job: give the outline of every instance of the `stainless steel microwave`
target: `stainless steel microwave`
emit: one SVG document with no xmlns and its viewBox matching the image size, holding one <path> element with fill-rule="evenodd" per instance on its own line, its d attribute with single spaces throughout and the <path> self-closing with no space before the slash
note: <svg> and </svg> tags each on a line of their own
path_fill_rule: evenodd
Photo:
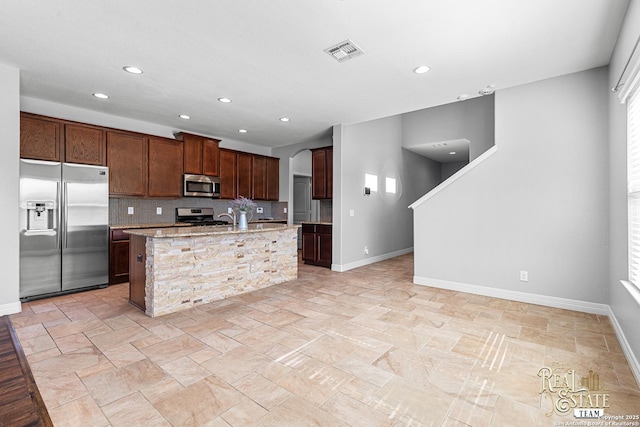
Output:
<svg viewBox="0 0 640 427">
<path fill-rule="evenodd" d="M 186 197 L 195 197 L 220 198 L 220 182 L 219 178 L 204 175 L 184 174 L 183 195 Z"/>
</svg>

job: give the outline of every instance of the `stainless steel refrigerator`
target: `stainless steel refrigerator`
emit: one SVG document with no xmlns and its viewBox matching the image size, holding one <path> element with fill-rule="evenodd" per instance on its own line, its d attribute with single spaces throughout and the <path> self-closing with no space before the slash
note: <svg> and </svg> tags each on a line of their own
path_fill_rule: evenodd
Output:
<svg viewBox="0 0 640 427">
<path fill-rule="evenodd" d="M 20 159 L 20 297 L 22 301 L 89 288 L 107 286 L 108 279 L 108 169 L 104 167 Z"/>
</svg>

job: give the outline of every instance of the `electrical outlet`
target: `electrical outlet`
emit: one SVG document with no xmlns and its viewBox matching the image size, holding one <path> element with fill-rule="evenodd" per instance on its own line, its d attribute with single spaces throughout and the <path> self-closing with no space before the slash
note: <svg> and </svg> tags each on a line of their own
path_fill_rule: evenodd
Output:
<svg viewBox="0 0 640 427">
<path fill-rule="evenodd" d="M 257 207 L 256 212 L 259 213 L 263 213 L 263 207 Z"/>
<path fill-rule="evenodd" d="M 520 273 L 520 281 L 524 282 L 528 282 L 528 271 L 521 270 Z"/>
<path fill-rule="evenodd" d="M 364 248 L 364 254 L 367 255 L 369 254 L 368 246 L 365 245 Z"/>
<path fill-rule="evenodd" d="M 287 212 L 287 207 L 284 207 L 283 212 L 284 213 L 286 214 Z"/>
<path fill-rule="evenodd" d="M 134 213 L 134 207 L 128 207 L 127 211 L 129 215 L 133 215 Z"/>
<path fill-rule="evenodd" d="M 233 209 L 230 207 L 228 207 L 227 212 L 227 213 L 231 214 L 233 213 Z"/>
<path fill-rule="evenodd" d="M 156 207 L 156 214 L 158 215 L 162 215 L 162 207 Z"/>
<path fill-rule="evenodd" d="M 350 210 L 349 212 L 349 216 L 352 217 L 356 216 L 355 215 L 355 211 L 354 210 Z"/>
</svg>

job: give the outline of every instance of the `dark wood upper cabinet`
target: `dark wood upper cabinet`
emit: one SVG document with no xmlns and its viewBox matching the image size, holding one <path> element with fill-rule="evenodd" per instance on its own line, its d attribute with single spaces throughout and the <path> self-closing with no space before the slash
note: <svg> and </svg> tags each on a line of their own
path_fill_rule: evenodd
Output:
<svg viewBox="0 0 640 427">
<path fill-rule="evenodd" d="M 219 149 L 220 163 L 220 182 L 221 190 L 220 197 L 223 199 L 233 199 L 237 197 L 237 152 L 225 149 Z"/>
<path fill-rule="evenodd" d="M 119 196 L 146 196 L 147 192 L 147 138 L 137 134 L 107 131 L 107 165 L 109 168 L 109 189 L 110 195 Z"/>
<path fill-rule="evenodd" d="M 64 142 L 65 162 L 103 166 L 106 165 L 106 148 L 105 133 L 104 129 L 84 125 L 66 124 L 64 127 Z"/>
<path fill-rule="evenodd" d="M 272 201 L 279 201 L 279 159 L 277 158 L 267 157 L 267 190 L 266 199 Z"/>
<path fill-rule="evenodd" d="M 184 173 L 193 174 L 202 174 L 212 176 L 219 176 L 220 172 L 219 167 L 220 162 L 219 145 L 219 140 L 204 137 L 187 133 L 177 133 L 175 136 L 176 139 L 183 141 L 183 146 L 184 158 L 183 169 Z"/>
<path fill-rule="evenodd" d="M 153 197 L 163 197 L 180 198 L 182 195 L 182 169 L 183 161 L 183 142 L 164 138 L 150 137 L 148 140 L 148 196 Z"/>
<path fill-rule="evenodd" d="M 50 161 L 60 161 L 61 157 L 61 124 L 57 121 L 38 116 L 33 116 L 27 113 L 21 113 L 20 122 L 20 157 L 25 158 Z"/>
<path fill-rule="evenodd" d="M 183 134 L 183 146 L 184 160 L 183 169 L 184 173 L 195 174 L 202 174 L 202 142 L 201 138 L 194 138 L 189 135 Z"/>
<path fill-rule="evenodd" d="M 252 186 L 252 190 L 253 198 L 257 200 L 267 200 L 267 158 L 262 156 L 253 156 Z"/>
<path fill-rule="evenodd" d="M 220 177 L 222 199 L 232 199 L 241 196 L 258 200 L 279 201 L 279 158 L 219 148 L 219 140 L 187 133 L 177 133 L 173 139 L 143 134 L 21 112 L 20 117 L 20 158 L 109 166 L 109 195 L 115 197 L 153 197 L 182 198 L 183 173 L 201 174 Z M 327 197 L 326 180 L 322 180 L 325 186 L 323 195 Z M 331 166 L 324 161 L 323 165 Z"/>
<path fill-rule="evenodd" d="M 247 198 L 253 198 L 252 190 L 253 182 L 253 156 L 254 155 L 242 152 L 237 152 L 237 195 L 246 197 Z"/>
<path fill-rule="evenodd" d="M 333 195 L 333 148 L 331 147 L 326 149 L 326 156 L 325 160 L 326 172 L 326 198 L 331 199 Z"/>
<path fill-rule="evenodd" d="M 203 174 L 210 176 L 219 176 L 220 172 L 219 168 L 220 164 L 220 157 L 219 140 L 204 138 L 203 141 Z"/>
<path fill-rule="evenodd" d="M 333 188 L 333 147 L 323 147 L 325 148 L 313 149 L 312 152 L 312 199 L 328 199 L 332 198 Z"/>
</svg>

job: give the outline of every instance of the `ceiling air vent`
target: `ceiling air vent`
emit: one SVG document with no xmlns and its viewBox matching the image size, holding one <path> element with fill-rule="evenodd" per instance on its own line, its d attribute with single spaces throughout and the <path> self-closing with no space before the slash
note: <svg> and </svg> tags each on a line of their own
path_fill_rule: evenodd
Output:
<svg viewBox="0 0 640 427">
<path fill-rule="evenodd" d="M 339 62 L 343 62 L 358 56 L 364 53 L 362 49 L 361 49 L 350 40 L 346 40 L 324 50 L 328 54 L 335 58 Z"/>
</svg>

